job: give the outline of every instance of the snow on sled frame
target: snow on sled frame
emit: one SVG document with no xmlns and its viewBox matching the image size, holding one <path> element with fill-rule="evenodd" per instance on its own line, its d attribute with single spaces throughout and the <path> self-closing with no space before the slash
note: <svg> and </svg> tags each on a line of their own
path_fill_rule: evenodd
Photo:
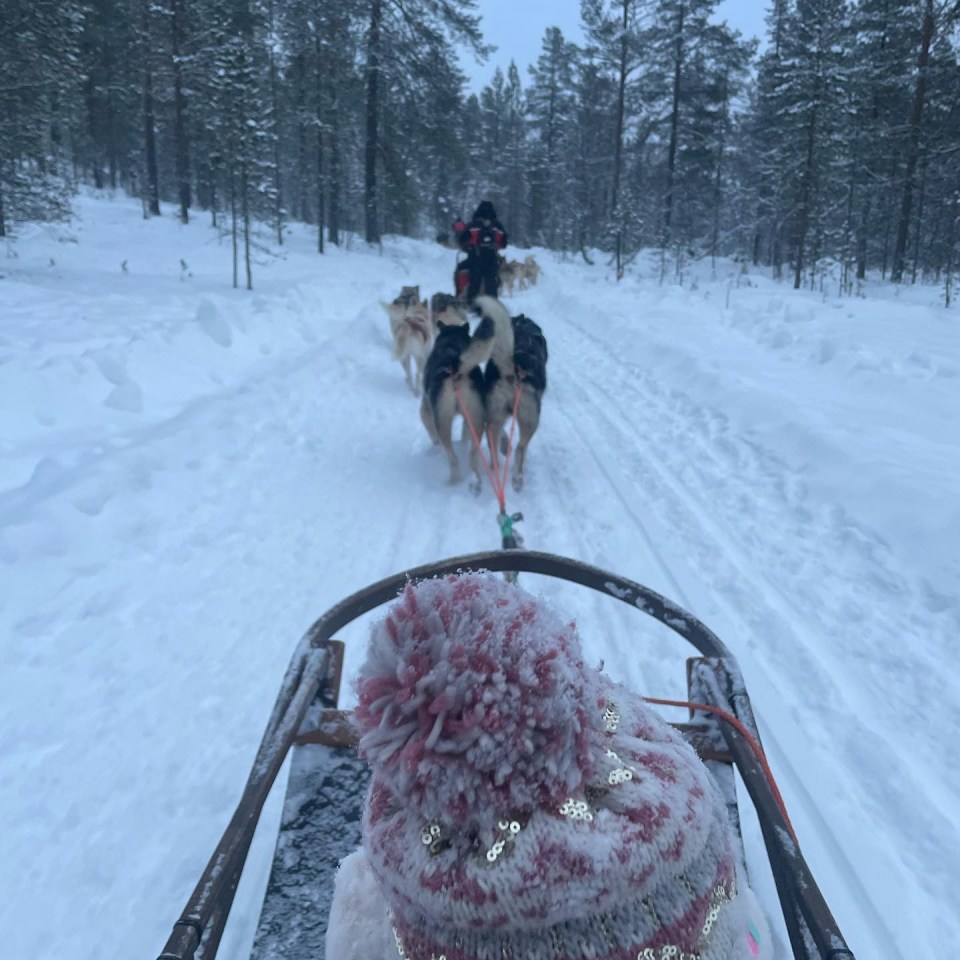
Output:
<svg viewBox="0 0 960 960">
<path fill-rule="evenodd" d="M 337 631 L 366 613 L 395 599 L 408 582 L 472 570 L 533 573 L 573 582 L 619 599 L 668 626 L 702 654 L 687 661 L 689 700 L 722 709 L 735 716 L 759 744 L 759 736 L 747 692 L 734 657 L 714 633 L 690 613 L 649 588 L 596 567 L 548 553 L 512 550 L 476 553 L 423 565 L 381 580 L 343 600 L 316 621 L 297 646 L 279 692 L 239 804 L 171 934 L 158 960 L 215 959 L 262 807 L 289 751 L 293 753 L 277 846 L 250 960 L 322 960 L 333 878 L 339 859 L 355 849 L 360 840 L 360 813 L 367 780 L 366 766 L 357 757 L 350 715 L 337 709 L 344 645 L 333 638 Z M 777 803 L 773 789 L 745 736 L 735 727 L 704 711 L 692 710 L 689 723 L 675 725 L 695 749 L 720 787 L 736 837 L 740 834 L 734 770 L 735 766 L 755 807 L 795 960 L 854 960 Z"/>
</svg>

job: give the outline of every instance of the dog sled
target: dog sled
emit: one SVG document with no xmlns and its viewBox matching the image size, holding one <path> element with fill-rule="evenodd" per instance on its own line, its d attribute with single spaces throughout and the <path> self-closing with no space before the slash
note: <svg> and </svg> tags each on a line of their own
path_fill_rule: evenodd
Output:
<svg viewBox="0 0 960 960">
<path fill-rule="evenodd" d="M 763 756 L 748 694 L 734 656 L 708 627 L 668 599 L 637 583 L 589 565 L 550 554 L 513 549 L 462 556 L 407 570 L 371 585 L 338 603 L 313 624 L 295 649 L 238 806 L 157 960 L 213 960 L 217 953 L 262 807 L 288 754 L 292 754 L 280 828 L 271 871 L 252 948 L 251 960 L 322 960 L 334 877 L 339 861 L 359 845 L 361 814 L 368 774 L 355 749 L 356 737 L 349 712 L 337 708 L 344 649 L 336 634 L 357 618 L 395 599 L 407 582 L 471 570 L 537 574 L 566 581 L 606 594 L 663 623 L 698 651 L 686 662 L 689 720 L 674 725 L 693 747 L 721 789 L 742 869 L 745 865 L 734 773 L 738 773 L 756 812 L 794 960 L 854 960 L 805 860 Z M 504 530 L 504 546 L 513 546 Z"/>
</svg>

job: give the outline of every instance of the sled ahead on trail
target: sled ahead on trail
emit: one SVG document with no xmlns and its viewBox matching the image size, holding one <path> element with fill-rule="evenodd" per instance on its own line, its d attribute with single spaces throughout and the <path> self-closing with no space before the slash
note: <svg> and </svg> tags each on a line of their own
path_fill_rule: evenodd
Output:
<svg viewBox="0 0 960 960">
<path fill-rule="evenodd" d="M 283 682 L 239 805 L 157 960 L 213 960 L 217 952 L 261 810 L 285 759 L 292 750 L 291 766 L 273 863 L 250 960 L 322 960 L 334 877 L 340 860 L 359 846 L 361 814 L 368 778 L 364 762 L 356 754 L 356 735 L 349 713 L 337 709 L 344 645 L 334 638 L 337 632 L 367 612 L 394 600 L 408 582 L 471 570 L 536 574 L 569 581 L 611 596 L 664 623 L 700 653 L 685 662 L 691 714 L 687 722 L 675 725 L 695 750 L 721 789 L 735 838 L 741 838 L 734 772 L 739 772 L 757 814 L 795 960 L 854 960 L 804 859 L 762 755 L 750 701 L 735 660 L 720 640 L 699 620 L 652 590 L 595 567 L 545 553 L 512 550 L 466 555 L 401 572 L 348 597 L 317 620 L 298 645 Z M 636 657 L 643 657 L 642 644 L 637 641 Z M 741 842 L 736 854 L 745 865 Z"/>
</svg>

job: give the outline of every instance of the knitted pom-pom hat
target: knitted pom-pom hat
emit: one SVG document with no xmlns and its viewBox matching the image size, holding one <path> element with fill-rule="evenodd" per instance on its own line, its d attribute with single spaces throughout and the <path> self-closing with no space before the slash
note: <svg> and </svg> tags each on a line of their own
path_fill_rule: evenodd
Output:
<svg viewBox="0 0 960 960">
<path fill-rule="evenodd" d="M 635 696 L 584 665 L 576 630 L 523 590 L 492 576 L 470 574 L 409 586 L 384 620 L 374 627 L 369 654 L 358 680 L 360 749 L 373 770 L 363 823 L 365 854 L 390 911 L 397 956 L 418 960 L 710 960 L 764 956 L 769 936 L 752 897 L 737 879 L 723 800 L 694 751 Z"/>
</svg>

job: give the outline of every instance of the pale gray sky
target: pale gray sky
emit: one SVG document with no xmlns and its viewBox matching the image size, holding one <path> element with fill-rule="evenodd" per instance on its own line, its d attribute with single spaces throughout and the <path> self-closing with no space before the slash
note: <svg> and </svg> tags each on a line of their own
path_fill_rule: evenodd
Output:
<svg viewBox="0 0 960 960">
<path fill-rule="evenodd" d="M 478 0 L 477 7 L 482 17 L 481 29 L 487 41 L 499 48 L 484 65 L 477 65 L 471 56 L 465 54 L 462 66 L 471 81 L 470 88 L 477 92 L 490 81 L 497 66 L 506 72 L 512 58 L 517 62 L 523 85 L 528 83 L 527 67 L 535 62 L 540 52 L 544 32 L 548 26 L 559 26 L 567 39 L 578 42 L 583 40 L 580 30 L 580 0 Z M 746 37 L 763 35 L 764 28 L 763 20 L 768 4 L 760 0 L 721 0 L 717 14 Z"/>
</svg>

